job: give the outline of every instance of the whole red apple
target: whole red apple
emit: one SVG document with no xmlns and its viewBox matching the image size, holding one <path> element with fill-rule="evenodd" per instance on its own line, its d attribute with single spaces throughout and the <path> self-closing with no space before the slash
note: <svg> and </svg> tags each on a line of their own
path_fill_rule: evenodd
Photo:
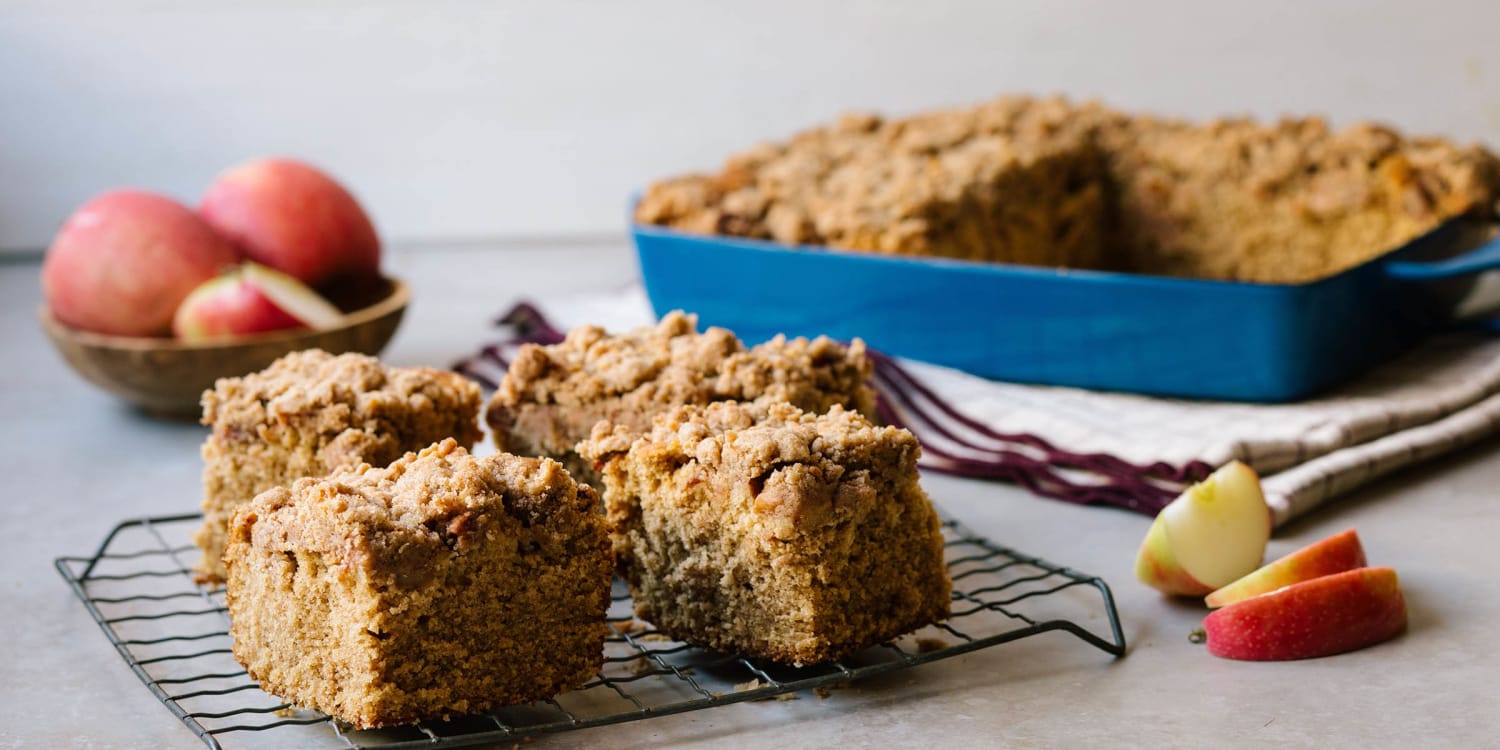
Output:
<svg viewBox="0 0 1500 750">
<path fill-rule="evenodd" d="M 173 322 L 173 333 L 189 342 L 218 337 L 245 335 L 290 329 L 331 327 L 343 319 L 340 311 L 304 284 L 292 277 L 249 261 L 241 267 L 205 282 L 190 294 L 176 312 Z"/>
<path fill-rule="evenodd" d="M 117 190 L 98 195 L 76 210 L 65 222 L 49 246 L 43 264 L 41 281 L 46 302 L 55 319 L 74 328 L 121 336 L 153 336 L 167 333 L 177 307 L 196 286 L 239 260 L 237 251 L 190 209 L 167 197 L 137 190 Z"/>
<path fill-rule="evenodd" d="M 200 214 L 214 228 L 237 245 L 249 259 L 291 275 L 315 288 L 342 276 L 378 276 L 381 248 L 374 226 L 355 198 L 333 178 L 314 167 L 296 160 L 273 158 L 240 164 L 220 174 L 204 194 L 199 207 Z"/>
</svg>

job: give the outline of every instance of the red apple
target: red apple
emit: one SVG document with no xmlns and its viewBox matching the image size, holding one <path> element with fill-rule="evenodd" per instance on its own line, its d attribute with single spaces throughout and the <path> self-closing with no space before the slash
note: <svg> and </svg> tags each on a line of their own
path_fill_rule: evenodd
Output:
<svg viewBox="0 0 1500 750">
<path fill-rule="evenodd" d="M 1219 657 L 1241 660 L 1285 660 L 1318 657 L 1350 651 L 1384 641 L 1404 629 L 1407 617 L 1404 598 L 1394 569 L 1386 567 L 1356 569 L 1303 581 L 1265 594 L 1241 600 L 1210 613 L 1203 622 L 1209 652 Z"/>
<path fill-rule="evenodd" d="M 1263 567 L 1209 594 L 1205 599 L 1207 606 L 1215 608 L 1275 590 L 1295 583 L 1366 566 L 1367 560 L 1356 532 L 1350 529 L 1331 536 L 1302 548 Z"/>
<path fill-rule="evenodd" d="M 117 190 L 98 195 L 76 210 L 63 225 L 49 246 L 42 268 L 42 286 L 47 305 L 58 321 L 79 329 L 121 336 L 159 336 L 168 333 L 175 310 L 194 288 L 240 259 L 235 249 L 190 209 L 164 196 L 138 190 Z"/>
<path fill-rule="evenodd" d="M 198 210 L 206 221 L 235 244 L 252 260 L 291 275 L 316 288 L 338 277 L 379 275 L 380 243 L 370 219 L 353 196 L 330 176 L 307 164 L 289 159 L 264 159 L 236 166 L 219 175 L 203 196 Z"/>
<path fill-rule="evenodd" d="M 178 310 L 173 321 L 173 330 L 180 339 L 194 341 L 217 337 L 243 335 L 298 328 L 327 328 L 338 323 L 342 316 L 341 312 L 310 288 L 293 277 L 254 263 L 247 264 L 205 283 L 192 292 Z"/>
</svg>

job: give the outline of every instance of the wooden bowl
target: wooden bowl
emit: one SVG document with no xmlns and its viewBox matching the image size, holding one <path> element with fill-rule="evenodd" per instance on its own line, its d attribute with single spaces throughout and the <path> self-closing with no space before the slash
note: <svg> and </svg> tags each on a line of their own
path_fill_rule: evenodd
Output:
<svg viewBox="0 0 1500 750">
<path fill-rule="evenodd" d="M 333 290 L 326 296 L 348 314 L 339 326 L 330 329 L 276 332 L 194 344 L 173 339 L 111 336 L 79 330 L 58 322 L 44 305 L 38 314 L 42 327 L 69 365 L 85 379 L 155 415 L 194 419 L 200 412 L 200 396 L 220 378 L 242 375 L 264 369 L 276 359 L 293 351 L 318 348 L 334 353 L 353 352 L 376 354 L 393 338 L 408 304 L 410 293 L 405 283 L 389 277 Z"/>
</svg>

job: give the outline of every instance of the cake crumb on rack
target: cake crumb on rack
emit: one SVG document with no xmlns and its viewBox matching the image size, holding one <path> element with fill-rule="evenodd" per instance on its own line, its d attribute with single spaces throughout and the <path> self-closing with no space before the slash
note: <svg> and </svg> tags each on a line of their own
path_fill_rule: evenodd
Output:
<svg viewBox="0 0 1500 750">
<path fill-rule="evenodd" d="M 633 635 L 643 633 L 648 629 L 648 626 L 640 621 L 633 618 L 627 618 L 619 620 L 613 620 L 609 623 L 622 635 Z"/>
<path fill-rule="evenodd" d="M 655 667 L 646 656 L 638 656 L 627 663 L 627 669 L 633 674 L 638 676 L 652 673 Z"/>
<path fill-rule="evenodd" d="M 949 646 L 948 642 L 939 638 L 925 637 L 916 639 L 917 650 L 921 653 L 929 653 L 942 650 Z"/>
</svg>

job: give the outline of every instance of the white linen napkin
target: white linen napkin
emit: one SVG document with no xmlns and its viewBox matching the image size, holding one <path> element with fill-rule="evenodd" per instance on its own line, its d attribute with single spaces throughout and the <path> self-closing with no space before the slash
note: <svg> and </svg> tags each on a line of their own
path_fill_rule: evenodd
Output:
<svg viewBox="0 0 1500 750">
<path fill-rule="evenodd" d="M 1267 500 L 1277 526 L 1383 474 L 1469 444 L 1500 429 L 1500 338 L 1469 332 L 1437 335 L 1405 355 L 1336 390 L 1307 401 L 1276 405 L 1177 400 L 1128 394 L 991 381 L 948 368 L 906 360 L 876 370 L 888 416 L 914 430 L 924 447 L 925 469 L 1016 480 L 1041 494 L 1084 502 L 1103 502 L 1152 513 L 1189 481 L 1230 460 L 1242 460 L 1262 474 Z M 547 322 L 561 331 L 586 322 L 621 330 L 651 323 L 655 318 L 642 288 L 633 284 L 612 293 L 534 301 Z M 504 342 L 456 368 L 483 379 L 498 381 Z M 913 388 L 930 391 L 931 399 L 921 398 Z"/>
</svg>

